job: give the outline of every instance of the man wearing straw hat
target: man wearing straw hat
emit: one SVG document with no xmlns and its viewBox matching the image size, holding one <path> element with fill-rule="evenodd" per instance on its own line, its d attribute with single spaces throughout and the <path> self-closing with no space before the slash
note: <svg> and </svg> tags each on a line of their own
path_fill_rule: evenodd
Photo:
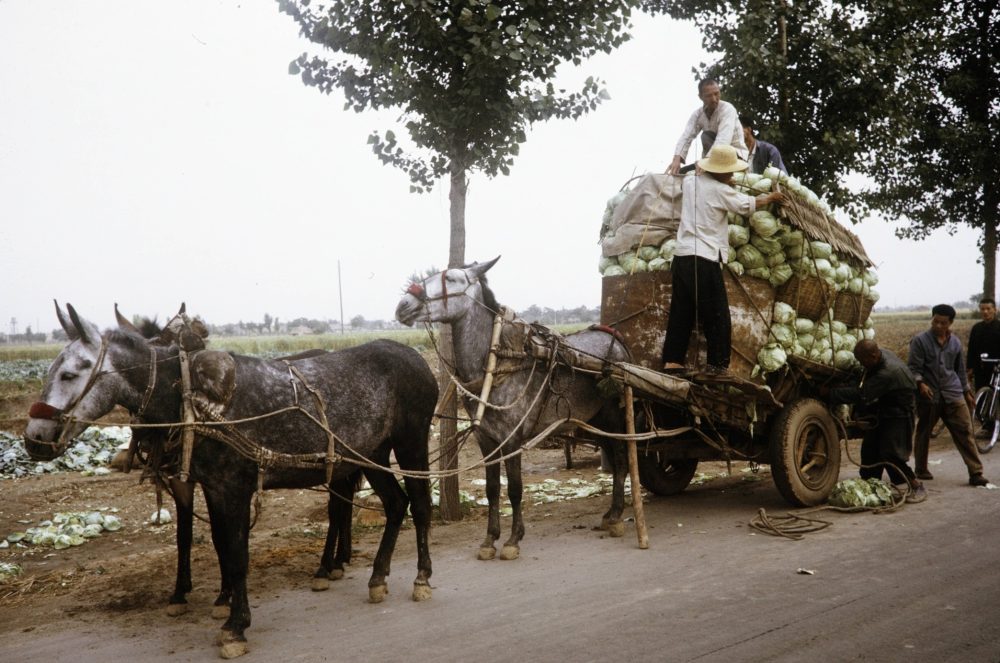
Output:
<svg viewBox="0 0 1000 663">
<path fill-rule="evenodd" d="M 727 375 L 731 350 L 731 320 L 722 270 L 728 259 L 729 250 L 727 212 L 748 216 L 764 205 L 784 202 L 783 194 L 775 192 L 754 197 L 739 192 L 732 185 L 733 173 L 747 169 L 748 164 L 738 158 L 736 149 L 727 144 L 715 144 L 706 157 L 697 162 L 702 173 L 685 176 L 683 183 L 681 217 L 672 266 L 672 296 L 663 353 L 664 371 L 683 371 L 691 331 L 698 320 L 702 322 L 707 344 L 708 373 Z"/>
</svg>

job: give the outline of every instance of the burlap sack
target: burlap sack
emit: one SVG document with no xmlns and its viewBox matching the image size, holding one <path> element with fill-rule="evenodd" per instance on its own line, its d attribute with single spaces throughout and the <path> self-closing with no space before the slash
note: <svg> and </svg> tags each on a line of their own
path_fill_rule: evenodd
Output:
<svg viewBox="0 0 1000 663">
<path fill-rule="evenodd" d="M 642 177 L 615 210 L 610 225 L 610 231 L 601 241 L 603 255 L 607 257 L 616 256 L 641 246 L 658 246 L 666 239 L 676 236 L 681 210 L 681 188 L 682 178 L 664 174 L 649 173 Z"/>
</svg>

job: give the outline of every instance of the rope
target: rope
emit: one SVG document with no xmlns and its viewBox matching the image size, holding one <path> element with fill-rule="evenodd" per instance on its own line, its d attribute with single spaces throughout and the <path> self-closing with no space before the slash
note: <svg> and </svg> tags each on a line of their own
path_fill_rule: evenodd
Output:
<svg viewBox="0 0 1000 663">
<path fill-rule="evenodd" d="M 750 527 L 767 534 L 800 541 L 803 534 L 822 530 L 831 525 L 831 522 L 807 517 L 804 515 L 825 511 L 848 513 L 870 512 L 874 514 L 890 513 L 899 510 L 905 503 L 906 497 L 913 491 L 907 482 L 903 491 L 899 491 L 893 486 L 893 500 L 891 504 L 877 507 L 862 506 L 854 507 L 840 507 L 828 504 L 788 513 L 784 516 L 772 517 L 767 514 L 765 508 L 760 508 L 757 515 L 749 522 Z M 896 464 L 887 461 L 871 464 L 860 464 L 851 456 L 846 427 L 840 419 L 833 417 L 836 424 L 843 435 L 838 442 L 842 442 L 849 461 L 860 469 L 880 467 L 892 467 L 905 476 Z"/>
</svg>

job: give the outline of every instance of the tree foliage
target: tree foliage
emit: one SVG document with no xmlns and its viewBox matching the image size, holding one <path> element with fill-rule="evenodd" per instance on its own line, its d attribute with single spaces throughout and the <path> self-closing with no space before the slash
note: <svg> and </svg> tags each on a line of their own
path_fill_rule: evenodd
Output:
<svg viewBox="0 0 1000 663">
<path fill-rule="evenodd" d="M 328 93 L 339 87 L 346 99 L 345 107 L 358 111 L 387 108 L 400 109 L 400 124 L 407 132 L 414 147 L 404 150 L 394 130 L 376 131 L 367 138 L 379 160 L 407 171 L 415 190 L 425 190 L 441 177 L 456 171 L 478 170 L 490 176 L 507 174 L 531 123 L 552 118 L 575 118 L 596 107 L 606 95 L 599 80 L 588 78 L 581 89 L 570 92 L 556 88 L 552 82 L 561 63 L 577 63 L 598 52 L 608 52 L 628 39 L 628 21 L 633 1 L 542 1 L 492 2 L 488 0 L 444 1 L 419 0 L 333 1 L 322 5 L 306 0 L 279 0 L 281 7 L 299 23 L 303 37 L 338 54 L 338 59 L 304 53 L 290 65 L 292 73 L 300 73 L 304 83 Z"/>
<path fill-rule="evenodd" d="M 995 159 L 1000 147 L 1000 8 L 994 0 L 845 0 L 834 2 L 822 0 L 646 0 L 644 9 L 694 21 L 703 30 L 705 50 L 720 54 L 718 61 L 702 63 L 694 73 L 719 78 L 725 96 L 742 112 L 756 115 L 762 137 L 777 144 L 789 169 L 834 205 L 848 209 L 856 220 L 878 211 L 888 218 L 909 221 L 899 234 L 920 240 L 936 229 L 968 224 L 983 231 L 984 292 L 994 294 L 997 227 L 1000 223 L 1000 163 Z M 844 178 L 851 173 L 865 174 L 869 183 L 861 190 L 850 189 Z"/>
<path fill-rule="evenodd" d="M 643 3 L 647 10 L 694 21 L 703 33 L 703 45 L 708 52 L 720 54 L 716 62 L 702 63 L 693 71 L 698 78 L 710 76 L 719 80 L 725 97 L 742 113 L 756 117 L 759 137 L 778 146 L 789 171 L 835 206 L 843 206 L 853 199 L 843 180 L 844 174 L 859 168 L 879 130 L 879 122 L 892 106 L 891 94 L 899 67 L 911 59 L 913 35 L 893 29 L 892 18 L 876 8 L 887 3 L 865 2 L 831 3 L 825 0 L 657 0 Z"/>
<path fill-rule="evenodd" d="M 871 186 L 862 192 L 860 201 L 892 218 L 908 219 L 911 224 L 900 231 L 902 235 L 922 240 L 938 228 L 952 231 L 961 223 L 982 231 L 981 247 L 984 270 L 983 293 L 995 297 L 997 233 L 1000 222 L 1000 79 L 1000 4 L 985 0 L 948 0 L 934 2 L 924 1 L 909 6 L 913 31 L 924 36 L 914 44 L 915 56 L 904 73 L 900 88 L 907 92 L 900 105 L 897 131 L 886 129 L 879 140 L 880 151 L 860 169 L 870 176 Z"/>
</svg>

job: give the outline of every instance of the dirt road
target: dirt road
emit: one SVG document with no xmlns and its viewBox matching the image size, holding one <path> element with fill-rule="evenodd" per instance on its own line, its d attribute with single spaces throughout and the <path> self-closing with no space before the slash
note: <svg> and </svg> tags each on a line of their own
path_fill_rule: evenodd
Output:
<svg viewBox="0 0 1000 663">
<path fill-rule="evenodd" d="M 250 584 L 253 614 L 248 661 L 432 660 L 437 661 L 758 661 L 763 660 L 1000 661 L 1000 490 L 967 487 L 963 463 L 945 438 L 938 441 L 928 501 L 886 515 L 821 513 L 833 526 L 797 542 L 755 533 L 747 524 L 760 507 L 777 516 L 789 511 L 765 472 L 748 481 L 746 472 L 698 485 L 673 498 L 652 498 L 646 505 L 652 547 L 639 551 L 631 525 L 624 539 L 611 539 L 591 529 L 607 504 L 607 496 L 532 505 L 527 510 L 528 531 L 519 560 L 482 562 L 474 558 L 483 530 L 481 517 L 433 529 L 434 599 L 418 604 L 408 599 L 415 568 L 411 530 L 402 532 L 385 603 L 367 604 L 367 563 L 374 548 L 374 534 L 364 534 L 357 545 L 361 553 L 345 579 L 323 594 L 310 592 L 308 574 L 320 546 L 318 540 L 257 536 L 250 553 L 255 560 Z M 110 661 L 139 657 L 149 661 L 218 661 L 214 639 L 218 626 L 208 615 L 218 577 L 207 542 L 196 547 L 196 583 L 189 614 L 168 619 L 162 607 L 172 582 L 172 553 L 167 534 L 132 558 L 118 557 L 99 575 L 91 573 L 100 560 L 76 561 L 87 581 L 0 604 L 0 659 Z M 1000 481 L 1000 461 L 986 455 L 986 476 Z M 112 558 L 110 542 L 100 554 Z M 841 477 L 855 475 L 846 465 Z"/>
</svg>

